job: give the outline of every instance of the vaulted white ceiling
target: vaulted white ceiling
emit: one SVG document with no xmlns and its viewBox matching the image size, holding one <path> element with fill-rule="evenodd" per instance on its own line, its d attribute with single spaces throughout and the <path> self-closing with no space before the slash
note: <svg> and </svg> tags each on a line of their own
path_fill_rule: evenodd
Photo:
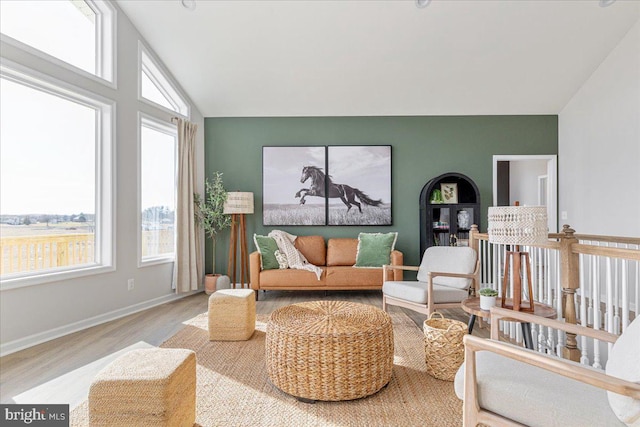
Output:
<svg viewBox="0 0 640 427">
<path fill-rule="evenodd" d="M 236 116 L 320 116 L 557 114 L 640 17 L 640 1 L 619 0 L 610 7 L 600 8 L 597 0 L 508 0 L 494 1 L 434 0 L 427 8 L 417 9 L 413 0 L 338 0 L 240 1 L 196 0 L 196 10 L 185 9 L 179 0 L 117 0 L 118 4 L 179 82 L 205 117 Z"/>
</svg>

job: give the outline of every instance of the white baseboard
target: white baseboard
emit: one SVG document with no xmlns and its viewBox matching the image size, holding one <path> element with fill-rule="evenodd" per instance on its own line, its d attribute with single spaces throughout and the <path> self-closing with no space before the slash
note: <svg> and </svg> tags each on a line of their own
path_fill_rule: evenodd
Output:
<svg viewBox="0 0 640 427">
<path fill-rule="evenodd" d="M 2 357 L 27 348 L 76 332 L 114 320 L 157 306 L 189 296 L 202 291 L 196 291 L 191 293 L 179 294 L 172 294 L 139 303 L 76 322 L 55 328 L 2 344 L 0 344 L 0 357 Z"/>
</svg>

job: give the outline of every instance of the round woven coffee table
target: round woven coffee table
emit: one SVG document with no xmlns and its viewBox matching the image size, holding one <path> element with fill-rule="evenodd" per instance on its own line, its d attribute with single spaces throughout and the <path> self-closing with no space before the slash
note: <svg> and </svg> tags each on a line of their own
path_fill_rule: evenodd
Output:
<svg viewBox="0 0 640 427">
<path fill-rule="evenodd" d="M 268 376 L 273 384 L 283 391 L 305 401 L 338 401 L 355 399 L 371 395 L 385 386 L 391 379 L 394 353 L 392 324 L 390 316 L 383 311 L 372 306 L 342 301 L 317 301 L 294 304 L 275 310 L 271 315 L 267 325 L 266 342 L 266 364 Z"/>
</svg>

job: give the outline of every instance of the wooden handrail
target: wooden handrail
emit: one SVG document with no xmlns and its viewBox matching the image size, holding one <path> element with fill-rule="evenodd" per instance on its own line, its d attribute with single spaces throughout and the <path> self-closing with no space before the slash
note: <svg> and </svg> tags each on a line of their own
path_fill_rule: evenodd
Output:
<svg viewBox="0 0 640 427">
<path fill-rule="evenodd" d="M 640 245 L 640 238 L 636 237 L 609 236 L 599 235 L 575 234 L 575 237 L 580 240 L 593 241 L 607 242 L 614 243 L 629 244 Z"/>
<path fill-rule="evenodd" d="M 570 246 L 573 254 L 581 254 L 623 259 L 640 261 L 640 251 L 632 249 L 598 246 L 577 243 Z"/>
<path fill-rule="evenodd" d="M 613 236 L 580 234 L 574 234 L 575 238 L 582 241 L 593 241 L 613 243 L 624 244 L 640 245 L 640 238 L 634 237 Z M 555 244 L 554 240 L 562 239 L 565 235 L 562 233 L 549 233 L 548 237 L 550 240 L 548 244 L 540 245 L 533 245 L 536 247 L 551 248 L 555 248 Z M 481 233 L 479 232 L 474 234 L 474 238 L 481 240 L 488 241 L 489 237 L 488 233 Z"/>
</svg>

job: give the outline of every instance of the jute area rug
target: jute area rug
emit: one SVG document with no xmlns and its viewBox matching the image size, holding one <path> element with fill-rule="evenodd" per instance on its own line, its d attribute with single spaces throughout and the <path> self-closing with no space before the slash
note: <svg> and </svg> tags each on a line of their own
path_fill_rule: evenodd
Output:
<svg viewBox="0 0 640 427">
<path fill-rule="evenodd" d="M 187 322 L 187 326 L 160 346 L 167 348 L 185 348 L 195 350 L 197 358 L 197 426 L 297 426 L 408 426 L 462 426 L 462 403 L 455 395 L 452 382 L 435 379 L 426 373 L 423 333 L 407 315 L 399 313 L 392 313 L 395 347 L 394 364 L 392 378 L 388 386 L 372 396 L 352 401 L 303 403 L 275 388 L 267 379 L 265 363 L 265 336 L 267 315 L 257 315 L 256 331 L 249 341 L 237 342 L 209 342 L 207 327 L 207 314 L 203 313 Z M 88 406 L 86 401 L 71 411 L 71 426 L 88 426 Z"/>
</svg>

